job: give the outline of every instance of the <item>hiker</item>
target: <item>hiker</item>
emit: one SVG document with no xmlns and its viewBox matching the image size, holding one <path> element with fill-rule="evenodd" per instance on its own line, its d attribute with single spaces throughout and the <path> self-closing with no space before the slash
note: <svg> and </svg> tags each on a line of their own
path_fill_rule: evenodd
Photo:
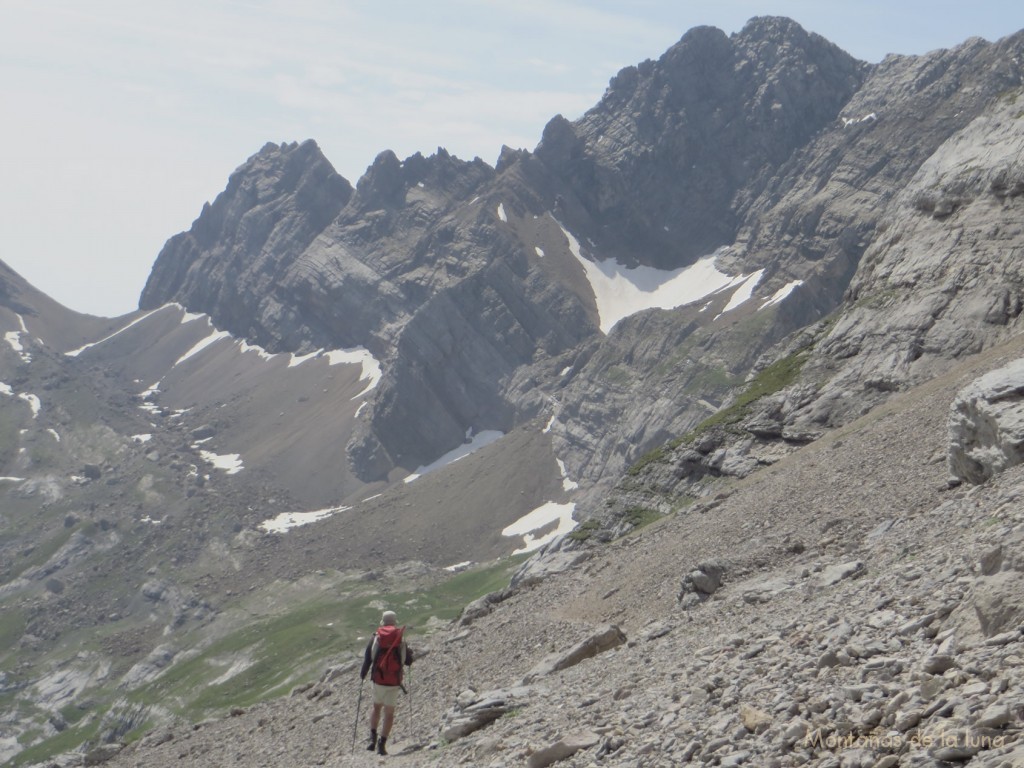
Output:
<svg viewBox="0 0 1024 768">
<path fill-rule="evenodd" d="M 387 609 L 382 615 L 380 625 L 366 647 L 360 677 L 363 681 L 372 667 L 371 679 L 373 686 L 373 705 L 370 717 L 371 738 L 367 749 L 386 756 L 386 743 L 394 722 L 394 713 L 399 690 L 406 691 L 402 685 L 404 666 L 412 665 L 412 651 L 407 646 L 403 637 L 405 627 L 398 627 L 396 613 Z"/>
</svg>

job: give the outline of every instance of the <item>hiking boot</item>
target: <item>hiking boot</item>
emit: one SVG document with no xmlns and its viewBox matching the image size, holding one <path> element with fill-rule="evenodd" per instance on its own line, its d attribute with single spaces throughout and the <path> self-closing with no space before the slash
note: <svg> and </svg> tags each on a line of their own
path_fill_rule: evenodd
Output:
<svg viewBox="0 0 1024 768">
<path fill-rule="evenodd" d="M 386 747 L 385 747 L 387 739 L 386 737 L 381 737 L 377 744 L 377 753 L 380 755 L 387 755 Z"/>
<path fill-rule="evenodd" d="M 371 733 L 371 738 L 369 743 L 366 749 L 371 752 L 377 749 L 377 732 L 372 730 Z"/>
</svg>

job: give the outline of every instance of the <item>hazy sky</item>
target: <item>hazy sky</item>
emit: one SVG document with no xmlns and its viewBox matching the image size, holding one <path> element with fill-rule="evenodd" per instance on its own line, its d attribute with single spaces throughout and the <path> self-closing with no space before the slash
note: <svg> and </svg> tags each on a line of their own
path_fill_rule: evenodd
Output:
<svg viewBox="0 0 1024 768">
<path fill-rule="evenodd" d="M 268 141 L 316 140 L 336 169 L 354 183 L 381 149 L 392 149 L 403 158 L 417 151 L 430 154 L 440 145 L 459 157 L 495 162 L 502 144 L 533 149 L 547 120 L 558 112 L 573 120 L 598 101 L 609 80 L 621 67 L 658 56 L 692 27 L 708 23 L 732 34 L 754 15 L 787 15 L 858 57 L 873 62 L 892 52 L 914 54 L 958 44 L 973 34 L 994 40 L 1024 28 L 1024 3 L 1005 0 L 899 0 L 844 2 L 825 0 L 640 0 L 632 2 L 553 0 L 388 0 L 148 0 L 0 0 L 0 80 L 3 102 L 0 126 L 0 258 L 53 298 L 78 311 L 111 316 L 133 311 L 152 264 L 167 238 L 188 228 L 203 206 L 223 189 L 229 174 Z"/>
</svg>

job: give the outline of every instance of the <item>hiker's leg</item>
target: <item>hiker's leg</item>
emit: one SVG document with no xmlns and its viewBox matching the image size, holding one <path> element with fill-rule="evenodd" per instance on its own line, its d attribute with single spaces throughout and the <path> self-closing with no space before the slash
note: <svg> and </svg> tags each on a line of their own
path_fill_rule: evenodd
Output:
<svg viewBox="0 0 1024 768">
<path fill-rule="evenodd" d="M 380 720 L 380 716 L 383 705 L 375 703 L 372 708 L 370 716 L 370 724 L 371 730 L 376 731 L 378 730 L 378 725 Z M 385 722 L 387 722 L 386 711 L 385 707 Z"/>
<path fill-rule="evenodd" d="M 383 721 L 380 733 L 382 738 L 386 738 L 389 736 L 394 720 L 395 707 L 391 706 L 383 706 Z"/>
</svg>

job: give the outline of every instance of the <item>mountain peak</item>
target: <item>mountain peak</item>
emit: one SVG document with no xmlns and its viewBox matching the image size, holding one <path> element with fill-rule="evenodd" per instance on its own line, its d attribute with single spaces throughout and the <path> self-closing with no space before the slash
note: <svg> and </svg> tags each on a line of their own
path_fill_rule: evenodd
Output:
<svg viewBox="0 0 1024 768">
<path fill-rule="evenodd" d="M 313 140 L 300 143 L 266 144 L 230 175 L 226 189 L 211 203 L 206 204 L 189 231 L 171 238 L 158 256 L 140 299 L 140 309 L 152 309 L 170 301 L 177 301 L 194 310 L 208 312 L 212 317 L 225 319 L 224 328 L 241 331 L 223 316 L 217 288 L 200 264 L 217 263 L 217 271 L 238 269 L 238 262 L 250 261 L 282 247 L 292 252 L 320 232 L 348 202 L 353 193 L 352 185 L 336 171 Z M 287 240 L 273 236 L 275 227 L 289 219 Z"/>
</svg>

